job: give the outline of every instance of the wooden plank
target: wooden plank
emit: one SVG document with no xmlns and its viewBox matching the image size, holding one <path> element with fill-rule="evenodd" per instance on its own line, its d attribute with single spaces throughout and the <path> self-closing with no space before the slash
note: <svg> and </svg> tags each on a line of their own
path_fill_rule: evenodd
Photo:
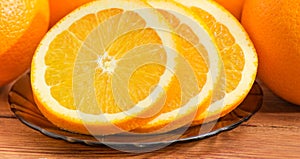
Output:
<svg viewBox="0 0 300 159">
<path fill-rule="evenodd" d="M 135 156 L 140 157 L 170 157 L 174 156 L 181 157 L 195 157 L 200 155 L 203 157 L 227 157 L 231 158 L 236 157 L 257 157 L 261 158 L 265 157 L 270 158 L 282 157 L 289 158 L 297 158 L 300 154 L 299 150 L 300 130 L 300 126 L 286 126 L 284 122 L 279 122 L 275 125 L 270 124 L 264 125 L 253 121 L 263 121 L 260 117 L 264 116 L 263 113 L 258 113 L 250 121 L 231 131 L 225 132 L 213 137 L 202 140 L 174 144 L 163 149 L 154 152 L 139 155 L 120 152 L 104 146 L 99 146 L 95 147 L 78 144 L 71 144 L 63 141 L 50 138 L 43 135 L 34 130 L 33 130 L 22 124 L 17 119 L 9 118 L 2 118 L 0 121 L 0 125 L 6 125 L 0 127 L 0 156 L 21 157 L 31 156 L 51 158 L 52 157 L 70 157 L 75 156 L 80 158 L 93 157 L 110 157 L 114 156 L 123 157 L 131 157 Z M 299 116 L 299 114 L 292 115 L 283 113 L 282 116 L 286 116 L 295 118 Z M 279 121 L 274 118 L 274 122 Z M 268 116 L 274 116 L 276 114 Z"/>
</svg>

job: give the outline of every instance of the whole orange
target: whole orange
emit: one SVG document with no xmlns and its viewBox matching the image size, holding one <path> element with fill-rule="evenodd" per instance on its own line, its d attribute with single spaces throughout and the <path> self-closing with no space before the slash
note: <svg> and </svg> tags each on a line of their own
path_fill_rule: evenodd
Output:
<svg viewBox="0 0 300 159">
<path fill-rule="evenodd" d="M 30 67 L 31 60 L 34 52 L 37 46 L 41 39 L 47 31 L 49 23 L 49 7 L 48 0 L 1 0 L 0 3 L 0 61 L 0 86 L 2 86 L 7 83 L 8 83 L 16 78 Z"/>
<path fill-rule="evenodd" d="M 258 77 L 277 95 L 290 102 L 300 105 L 300 5 L 299 0 L 246 0 L 244 6 L 241 22 L 249 34 L 257 50 L 259 61 Z"/>
<path fill-rule="evenodd" d="M 78 7 L 88 2 L 92 1 L 94 0 L 49 0 L 50 10 L 50 27 L 52 26 L 56 23 L 62 18 L 69 13 Z"/>
<path fill-rule="evenodd" d="M 229 11 L 239 20 L 240 20 L 242 11 L 243 9 L 243 5 L 245 0 L 215 0 L 216 2 L 220 4 Z"/>
</svg>

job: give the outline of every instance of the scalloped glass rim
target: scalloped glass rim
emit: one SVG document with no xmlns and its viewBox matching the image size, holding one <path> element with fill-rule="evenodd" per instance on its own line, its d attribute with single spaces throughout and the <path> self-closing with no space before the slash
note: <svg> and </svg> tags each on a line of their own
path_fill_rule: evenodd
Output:
<svg viewBox="0 0 300 159">
<path fill-rule="evenodd" d="M 30 83 L 30 77 L 29 72 L 21 77 L 13 84 L 11 89 L 9 93 L 9 102 L 11 109 L 19 120 L 24 124 L 31 128 L 36 130 L 45 135 L 52 138 L 59 139 L 72 143 L 78 143 L 95 146 L 100 145 L 109 144 L 119 146 L 123 146 L 144 147 L 162 144 L 170 144 L 170 143 L 203 139 L 212 136 L 216 135 L 222 132 L 230 130 L 237 127 L 242 123 L 246 121 L 261 108 L 262 103 L 263 99 L 263 93 L 261 88 L 258 83 L 255 82 L 251 90 L 248 95 L 245 99 L 238 107 L 228 114 L 223 117 L 218 119 L 215 124 L 211 131 L 203 133 L 199 133 L 201 125 L 188 128 L 186 132 L 180 137 L 176 139 L 172 138 L 172 134 L 175 135 L 177 130 L 161 134 L 158 134 L 151 136 L 157 138 L 157 141 L 153 141 L 153 137 L 151 142 L 144 141 L 128 143 L 129 142 L 122 142 L 122 140 L 115 140 L 116 138 L 121 139 L 130 137 L 130 135 L 119 135 L 103 136 L 101 142 L 99 141 L 99 137 L 96 138 L 92 136 L 85 135 L 73 133 L 60 129 L 47 120 L 40 112 L 36 106 L 33 99 Z M 150 135 L 142 135 L 140 137 L 144 137 Z"/>
</svg>

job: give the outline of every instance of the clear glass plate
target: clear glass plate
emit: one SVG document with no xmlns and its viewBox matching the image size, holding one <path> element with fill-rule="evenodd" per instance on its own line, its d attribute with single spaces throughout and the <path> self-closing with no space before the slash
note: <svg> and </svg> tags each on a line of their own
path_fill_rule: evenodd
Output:
<svg viewBox="0 0 300 159">
<path fill-rule="evenodd" d="M 178 130 L 160 134 L 152 135 L 139 135 L 137 140 L 137 135 L 124 135 L 124 134 L 104 136 L 99 136 L 96 138 L 92 136 L 73 133 L 60 129 L 47 120 L 39 111 L 33 99 L 30 82 L 30 74 L 26 74 L 15 82 L 9 93 L 9 103 L 13 112 L 20 121 L 31 128 L 36 130 L 47 136 L 58 139 L 64 140 L 71 143 L 78 143 L 96 146 L 97 145 L 103 145 L 103 144 L 129 148 L 129 147 L 138 148 L 163 144 L 169 144 L 177 142 L 196 140 L 203 139 L 234 128 L 246 121 L 255 113 L 260 109 L 263 99 L 263 94 L 258 82 L 254 84 L 250 92 L 243 102 L 238 107 L 228 114 L 214 122 L 213 125 L 209 131 L 201 131 L 201 127 L 205 126 L 207 123 L 198 126 L 190 127 L 178 138 Z M 131 138 L 135 139 L 129 142 Z"/>
</svg>

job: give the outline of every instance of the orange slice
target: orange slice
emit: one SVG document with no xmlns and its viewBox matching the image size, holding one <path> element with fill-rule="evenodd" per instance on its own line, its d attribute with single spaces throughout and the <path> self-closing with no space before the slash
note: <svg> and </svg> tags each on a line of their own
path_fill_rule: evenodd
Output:
<svg viewBox="0 0 300 159">
<path fill-rule="evenodd" d="M 204 112 L 211 102 L 212 96 L 212 88 L 216 85 L 221 74 L 222 62 L 220 56 L 212 38 L 213 35 L 208 32 L 208 28 L 189 10 L 180 4 L 167 0 L 147 0 L 145 1 L 160 12 L 160 13 L 172 27 L 176 36 L 174 40 L 176 44 L 176 48 L 178 52 L 192 68 L 192 72 L 196 75 L 197 81 L 196 86 L 189 82 L 184 83 L 180 82 L 181 86 L 188 87 L 200 87 L 199 91 L 194 94 L 185 102 L 178 102 L 180 98 L 180 93 L 179 85 L 174 84 L 168 91 L 173 95 L 168 98 L 160 114 L 152 120 L 145 124 L 134 130 L 134 132 L 150 133 L 165 132 L 184 126 L 189 126 L 194 119 L 195 115 Z M 175 72 L 181 77 L 187 78 L 189 75 L 189 70 L 182 68 L 180 64 Z"/>
<path fill-rule="evenodd" d="M 143 2 L 138 0 L 102 0 L 87 4 L 73 12 L 64 18 L 50 30 L 40 44 L 33 58 L 31 70 L 31 81 L 35 100 L 39 108 L 46 118 L 59 127 L 66 130 L 79 133 L 98 135 L 118 133 L 133 129 L 153 119 L 163 105 L 166 97 L 166 93 L 174 76 L 172 72 L 177 64 L 176 59 L 178 55 L 174 54 L 166 48 L 175 48 L 172 35 L 162 30 L 170 30 L 169 26 L 158 13 Z"/>
<path fill-rule="evenodd" d="M 186 6 L 205 23 L 213 34 L 222 59 L 225 71 L 225 90 L 224 95 L 218 96 L 205 112 L 197 116 L 193 124 L 200 124 L 205 120 L 207 122 L 218 118 L 225 115 L 237 107 L 244 99 L 250 90 L 255 80 L 258 65 L 257 54 L 251 41 L 247 34 L 239 22 L 227 11 L 212 0 L 197 0 L 193 1 L 185 0 L 174 0 Z"/>
</svg>

